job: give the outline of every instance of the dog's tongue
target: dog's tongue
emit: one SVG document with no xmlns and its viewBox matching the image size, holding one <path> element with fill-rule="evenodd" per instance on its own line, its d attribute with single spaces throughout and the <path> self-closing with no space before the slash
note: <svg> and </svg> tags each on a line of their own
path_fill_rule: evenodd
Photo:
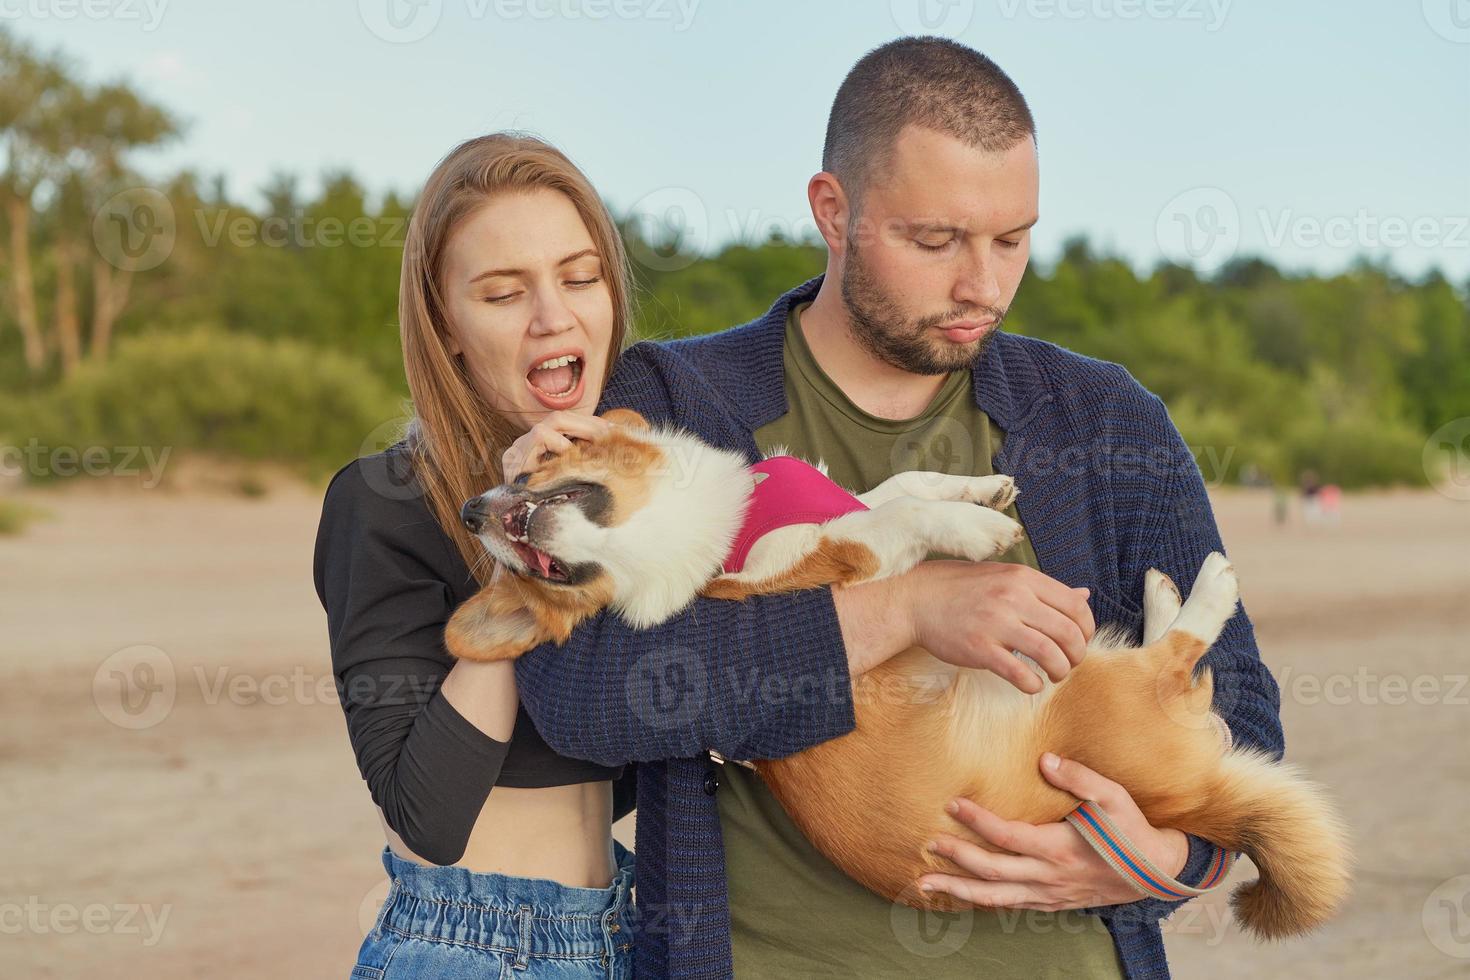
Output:
<svg viewBox="0 0 1470 980">
<path fill-rule="evenodd" d="M 542 576 L 549 577 L 551 565 L 551 557 L 543 551 L 538 550 L 534 553 Z"/>
<path fill-rule="evenodd" d="M 547 369 L 536 368 L 531 370 L 528 376 L 531 383 L 543 391 L 553 394 L 563 394 L 569 391 L 573 383 L 573 368 L 571 364 L 566 364 L 558 367 Z"/>
</svg>

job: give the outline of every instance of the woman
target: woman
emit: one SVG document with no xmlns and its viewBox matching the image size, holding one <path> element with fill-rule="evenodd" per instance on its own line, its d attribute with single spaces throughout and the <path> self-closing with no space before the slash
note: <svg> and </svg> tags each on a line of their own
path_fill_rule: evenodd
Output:
<svg viewBox="0 0 1470 980">
<path fill-rule="evenodd" d="M 511 664 L 453 663 L 443 651 L 442 628 L 455 607 L 475 592 L 494 570 L 458 518 L 461 502 L 516 474 L 529 462 L 606 426 L 592 415 L 612 361 L 626 340 L 629 316 L 626 262 L 615 224 L 586 179 L 562 153 L 534 138 L 498 133 L 457 146 L 435 169 L 414 212 L 405 244 L 399 311 L 406 372 L 416 412 L 403 442 L 339 470 L 326 492 L 315 560 L 317 590 L 328 615 L 332 654 L 352 745 L 384 827 L 390 894 L 360 953 L 353 977 L 488 977 L 492 976 L 617 977 L 630 976 L 632 854 L 611 838 L 611 822 L 631 809 L 632 767 L 608 767 L 561 757 L 548 747 L 519 706 Z"/>
</svg>

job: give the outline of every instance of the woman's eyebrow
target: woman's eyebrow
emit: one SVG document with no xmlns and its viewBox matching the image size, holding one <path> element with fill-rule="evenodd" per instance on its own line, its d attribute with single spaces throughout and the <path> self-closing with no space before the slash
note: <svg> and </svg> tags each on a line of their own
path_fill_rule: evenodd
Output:
<svg viewBox="0 0 1470 980">
<path fill-rule="evenodd" d="M 502 268 L 483 271 L 473 277 L 468 281 L 472 284 L 483 279 L 501 276 L 510 276 L 523 275 L 526 270 L 517 268 Z M 559 260 L 556 264 L 561 266 L 587 256 L 598 256 L 597 249 L 589 247 L 570 254 Z"/>
</svg>

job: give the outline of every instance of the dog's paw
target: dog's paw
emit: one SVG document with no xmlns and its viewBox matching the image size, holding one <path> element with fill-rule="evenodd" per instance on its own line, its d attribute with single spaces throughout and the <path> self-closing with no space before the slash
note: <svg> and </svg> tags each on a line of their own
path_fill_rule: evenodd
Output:
<svg viewBox="0 0 1470 980">
<path fill-rule="evenodd" d="M 1018 497 L 1018 489 L 1012 477 L 1005 475 L 984 476 L 968 479 L 959 499 L 995 510 L 1006 510 Z"/>
<path fill-rule="evenodd" d="M 1174 627 L 1201 637 L 1212 644 L 1234 612 L 1239 602 L 1239 584 L 1233 565 L 1220 552 L 1213 552 L 1205 559 Z"/>
<path fill-rule="evenodd" d="M 1211 600 L 1227 604 L 1233 607 L 1239 596 L 1238 580 L 1232 563 L 1221 552 L 1212 552 L 1203 562 L 1191 591 L 1191 599 L 1199 592 Z"/>
<path fill-rule="evenodd" d="M 953 546 L 959 556 L 974 561 L 988 560 L 1008 550 L 1024 537 L 1024 529 L 1019 523 L 998 510 L 981 508 L 969 510 Z"/>
</svg>

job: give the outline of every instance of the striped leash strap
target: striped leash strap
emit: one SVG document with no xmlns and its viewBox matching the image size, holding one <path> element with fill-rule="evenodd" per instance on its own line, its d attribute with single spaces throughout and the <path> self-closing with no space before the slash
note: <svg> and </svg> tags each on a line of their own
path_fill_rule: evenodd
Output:
<svg viewBox="0 0 1470 980">
<path fill-rule="evenodd" d="M 1145 895 L 1169 901 L 1177 901 L 1201 895 L 1220 886 L 1238 855 L 1218 847 L 1200 887 L 1187 886 L 1159 870 L 1122 831 L 1096 801 L 1084 801 L 1065 818 L 1123 879 Z"/>
</svg>

